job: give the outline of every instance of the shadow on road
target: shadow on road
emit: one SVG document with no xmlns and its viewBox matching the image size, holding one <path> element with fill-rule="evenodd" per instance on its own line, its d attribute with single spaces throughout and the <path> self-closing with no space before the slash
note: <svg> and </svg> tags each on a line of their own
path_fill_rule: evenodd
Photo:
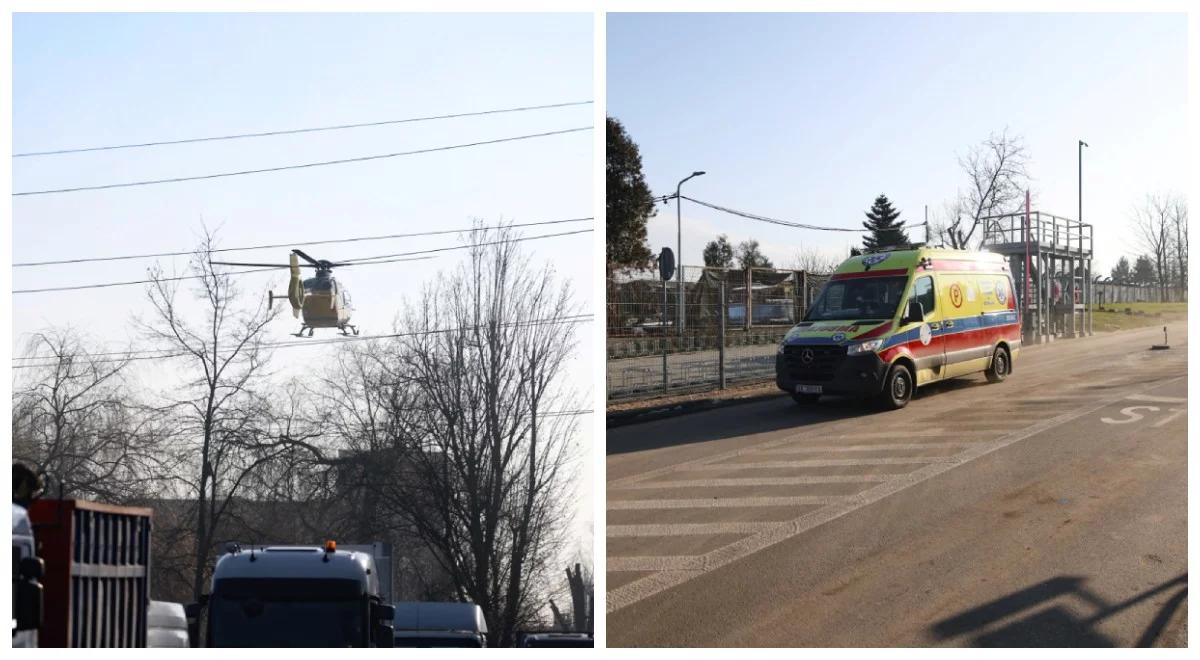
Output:
<svg viewBox="0 0 1200 660">
<path fill-rule="evenodd" d="M 881 409 L 873 400 L 855 397 L 824 396 L 816 404 L 796 405 L 786 393 L 779 392 L 779 396 L 766 401 L 733 404 L 715 409 L 687 413 L 608 429 L 606 436 L 606 450 L 609 455 L 714 441 L 787 429 L 801 430 L 808 425 L 874 415 L 885 417 L 893 413 Z M 963 377 L 931 384 L 919 389 L 908 410 L 919 409 L 923 399 L 930 399 L 957 391 L 989 386 L 982 377 Z"/>
<path fill-rule="evenodd" d="M 1097 628 L 1101 621 L 1157 595 L 1179 588 L 1161 607 L 1134 645 L 1140 647 L 1152 647 L 1165 630 L 1173 615 L 1187 599 L 1187 573 L 1177 577 L 1116 604 L 1110 604 L 1085 587 L 1086 578 L 1071 576 L 1052 578 L 936 623 L 931 628 L 933 635 L 942 641 L 972 635 L 971 645 L 981 647 L 1115 647 L 1118 642 L 1099 632 Z M 1094 612 L 1085 618 L 1076 613 L 1082 608 L 1090 607 Z M 1019 617 L 996 628 L 991 626 L 1011 617 Z M 1067 607 L 1068 602 L 1076 607 Z"/>
<path fill-rule="evenodd" d="M 881 410 L 871 402 L 853 398 L 828 396 L 815 405 L 798 405 L 782 392 L 779 397 L 753 403 L 740 404 L 609 429 L 606 435 L 606 449 L 608 455 L 714 441 L 732 437 L 740 437 L 786 429 L 800 430 L 809 425 L 875 414 L 883 414 Z"/>
</svg>

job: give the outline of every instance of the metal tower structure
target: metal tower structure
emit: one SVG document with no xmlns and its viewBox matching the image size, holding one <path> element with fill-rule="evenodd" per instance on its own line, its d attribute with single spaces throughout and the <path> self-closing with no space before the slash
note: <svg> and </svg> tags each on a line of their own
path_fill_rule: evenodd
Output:
<svg viewBox="0 0 1200 660">
<path fill-rule="evenodd" d="M 1091 303 L 1093 297 L 1092 280 L 1093 229 L 1090 224 L 1026 208 L 1026 211 L 981 218 L 984 229 L 982 248 L 1005 256 L 1009 262 L 1023 319 L 1023 343 L 1037 344 L 1050 341 L 1057 337 L 1070 338 L 1094 334 Z"/>
</svg>

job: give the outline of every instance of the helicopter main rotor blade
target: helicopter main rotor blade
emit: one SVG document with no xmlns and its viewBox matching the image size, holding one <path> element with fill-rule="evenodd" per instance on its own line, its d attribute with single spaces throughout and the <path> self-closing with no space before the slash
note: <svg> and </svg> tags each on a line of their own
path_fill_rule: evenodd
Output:
<svg viewBox="0 0 1200 660">
<path fill-rule="evenodd" d="M 289 268 L 289 265 L 285 264 L 258 263 L 240 262 L 210 261 L 211 265 L 241 266 L 254 267 L 279 268 Z"/>
<path fill-rule="evenodd" d="M 304 252 L 298 249 L 293 249 L 293 253 L 304 259 L 309 262 L 313 266 L 320 266 L 319 262 Z"/>
<path fill-rule="evenodd" d="M 261 263 L 241 262 L 211 261 L 210 264 L 215 265 L 244 266 L 258 267 L 275 268 L 290 268 L 291 264 L 279 264 Z M 319 267 L 307 264 L 298 264 L 298 267 L 311 267 L 316 268 Z"/>
</svg>

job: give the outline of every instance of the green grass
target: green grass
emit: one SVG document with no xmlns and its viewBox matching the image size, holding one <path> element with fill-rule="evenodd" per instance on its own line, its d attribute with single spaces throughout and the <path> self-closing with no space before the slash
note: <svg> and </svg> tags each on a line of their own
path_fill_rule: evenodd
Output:
<svg viewBox="0 0 1200 660">
<path fill-rule="evenodd" d="M 1112 305 L 1106 305 L 1104 310 L 1096 309 L 1094 313 L 1094 328 L 1098 331 L 1113 331 L 1160 325 L 1174 321 L 1187 320 L 1187 303 L 1119 303 Z M 1127 308 L 1131 312 L 1126 314 Z"/>
</svg>

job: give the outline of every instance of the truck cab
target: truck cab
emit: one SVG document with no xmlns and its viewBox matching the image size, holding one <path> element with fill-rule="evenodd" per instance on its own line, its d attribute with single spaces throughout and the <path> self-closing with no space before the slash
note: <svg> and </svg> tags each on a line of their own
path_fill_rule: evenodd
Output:
<svg viewBox="0 0 1200 660">
<path fill-rule="evenodd" d="M 466 648 L 483 648 L 487 646 L 487 625 L 482 610 L 477 604 L 460 602 L 399 602 L 395 603 L 394 624 L 395 647 L 411 647 L 428 648 L 443 647 Z"/>
<path fill-rule="evenodd" d="M 392 621 L 395 610 L 381 598 L 378 572 L 372 556 L 363 552 L 339 550 L 331 540 L 323 546 L 279 546 L 244 549 L 235 545 L 219 558 L 214 569 L 211 592 L 200 605 L 207 607 L 206 645 L 214 647 L 391 647 L 393 643 Z"/>
</svg>

